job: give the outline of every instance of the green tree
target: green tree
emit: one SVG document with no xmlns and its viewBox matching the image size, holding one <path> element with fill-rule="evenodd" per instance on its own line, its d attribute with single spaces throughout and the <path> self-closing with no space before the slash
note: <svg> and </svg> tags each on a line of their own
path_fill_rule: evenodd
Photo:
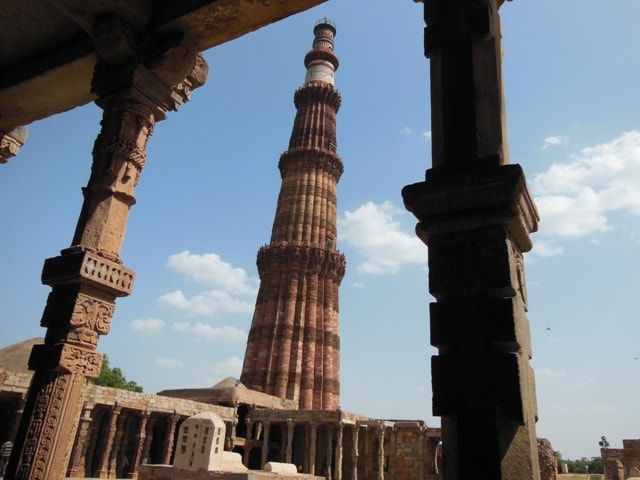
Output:
<svg viewBox="0 0 640 480">
<path fill-rule="evenodd" d="M 587 466 L 588 468 L 588 472 L 593 474 L 604 473 L 604 468 L 600 457 L 590 457 L 592 458 L 583 457 L 578 460 L 563 459 L 560 453 L 558 451 L 557 457 L 559 466 L 563 464 L 567 464 L 569 473 L 581 473 L 579 474 L 587 473 Z"/>
<path fill-rule="evenodd" d="M 143 392 L 143 388 L 133 381 L 128 381 L 125 377 L 120 369 L 116 367 L 112 367 L 106 354 L 104 358 L 100 374 L 97 378 L 93 379 L 92 383 L 99 386 L 110 387 L 126 390 L 137 392 Z"/>
</svg>

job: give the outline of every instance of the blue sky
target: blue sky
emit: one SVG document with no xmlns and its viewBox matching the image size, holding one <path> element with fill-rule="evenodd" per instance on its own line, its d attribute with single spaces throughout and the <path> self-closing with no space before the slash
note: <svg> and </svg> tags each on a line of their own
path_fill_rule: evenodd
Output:
<svg viewBox="0 0 640 480">
<path fill-rule="evenodd" d="M 414 218 L 402 208 L 401 187 L 421 180 L 430 164 L 429 64 L 422 54 L 422 6 L 407 0 L 334 0 L 205 53 L 211 69 L 206 85 L 193 93 L 192 100 L 155 127 L 127 231 L 122 258 L 137 274 L 133 295 L 118 301 L 110 335 L 100 340 L 99 350 L 150 393 L 167 388 L 211 386 L 229 374 L 238 377 L 258 285 L 255 257 L 259 247 L 269 241 L 279 187 L 278 158 L 287 146 L 295 111 L 291 97 L 304 78 L 303 56 L 311 48 L 314 21 L 326 16 L 337 24 L 336 51 L 342 61 L 335 80 L 344 100 L 338 116 L 338 150 L 346 169 L 339 185 L 339 246 L 349 262 L 340 292 L 342 355 L 342 409 L 381 418 L 420 418 L 437 427 L 439 419 L 431 416 L 429 357 L 437 352 L 429 344 L 426 248 L 413 234 Z M 511 162 L 522 164 L 542 217 L 532 252 L 526 255 L 530 319 L 540 418 L 536 430 L 567 458 L 599 455 L 598 439 L 605 434 L 613 447 L 621 447 L 622 439 L 640 437 L 637 400 L 640 396 L 640 328 L 636 305 L 639 270 L 640 214 L 640 63 L 638 59 L 640 2 L 624 0 L 604 4 L 592 0 L 518 0 L 502 6 L 505 81 Z M 93 104 L 29 125 L 29 138 L 19 155 L 0 167 L 0 222 L 3 226 L 0 254 L 0 347 L 45 333 L 39 322 L 49 289 L 38 282 L 43 261 L 70 244 L 90 169 L 92 144 L 99 130 L 100 110 Z"/>
</svg>

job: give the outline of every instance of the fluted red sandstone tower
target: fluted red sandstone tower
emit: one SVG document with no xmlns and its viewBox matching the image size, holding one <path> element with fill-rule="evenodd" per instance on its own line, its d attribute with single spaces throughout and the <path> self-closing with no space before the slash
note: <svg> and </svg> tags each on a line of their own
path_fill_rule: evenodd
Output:
<svg viewBox="0 0 640 480">
<path fill-rule="evenodd" d="M 345 271 L 345 256 L 336 250 L 337 184 L 343 171 L 343 164 L 336 152 L 336 115 L 342 99 L 334 86 L 334 75 L 339 63 L 334 51 L 335 26 L 325 19 L 315 25 L 313 48 L 305 55 L 306 81 L 295 93 L 294 100 L 297 111 L 288 149 L 280 158 L 279 165 L 282 181 L 270 243 L 258 251 L 257 264 L 261 281 L 246 350 L 241 379 L 247 387 L 283 398 L 297 400 L 300 409 L 333 410 L 339 406 L 339 372 L 338 289 Z"/>
</svg>

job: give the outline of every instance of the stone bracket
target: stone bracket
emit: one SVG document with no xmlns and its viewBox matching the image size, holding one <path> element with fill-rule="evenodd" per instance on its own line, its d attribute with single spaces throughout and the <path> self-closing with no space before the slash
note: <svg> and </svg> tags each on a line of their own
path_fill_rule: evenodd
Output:
<svg viewBox="0 0 640 480">
<path fill-rule="evenodd" d="M 537 231 L 539 216 L 533 200 L 527 187 L 522 168 L 516 164 L 479 168 L 473 168 L 463 171 L 453 171 L 443 168 L 428 169 L 425 181 L 404 187 L 402 191 L 405 207 L 415 215 L 420 222 L 417 227 L 418 236 L 427 243 L 432 234 L 472 230 L 493 225 L 504 225 L 522 252 L 530 251 L 533 245 L 528 234 Z"/>
<path fill-rule="evenodd" d="M 89 251 L 80 249 L 73 252 L 68 251 L 57 257 L 50 258 L 45 261 L 41 277 L 42 283 L 51 286 L 72 283 L 81 283 L 93 285 L 100 290 L 108 292 L 117 297 L 126 296 L 131 293 L 135 276 L 134 272 L 120 264 L 107 259 Z"/>
</svg>

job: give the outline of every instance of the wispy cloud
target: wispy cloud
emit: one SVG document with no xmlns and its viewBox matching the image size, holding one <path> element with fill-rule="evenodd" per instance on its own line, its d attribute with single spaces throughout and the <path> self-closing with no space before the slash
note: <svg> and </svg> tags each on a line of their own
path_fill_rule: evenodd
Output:
<svg viewBox="0 0 640 480">
<path fill-rule="evenodd" d="M 151 318 L 140 318 L 132 321 L 129 326 L 130 329 L 145 335 L 155 335 L 160 333 L 165 328 L 166 324 L 163 320 L 159 319 Z"/>
<path fill-rule="evenodd" d="M 239 357 L 231 356 L 221 361 L 213 363 L 207 370 L 208 372 L 217 377 L 223 377 L 223 378 L 231 376 L 235 378 L 239 378 L 241 372 L 243 361 Z"/>
<path fill-rule="evenodd" d="M 153 362 L 155 365 L 167 368 L 184 368 L 183 362 L 177 359 L 165 357 L 159 357 L 161 358 L 156 358 Z"/>
<path fill-rule="evenodd" d="M 427 265 L 427 248 L 411 231 L 404 232 L 398 218 L 408 214 L 387 200 L 381 204 L 369 202 L 361 206 L 354 211 L 346 211 L 338 221 L 338 228 L 340 240 L 354 247 L 366 259 L 356 267 L 361 273 L 374 274 L 395 274 L 405 265 Z"/>
<path fill-rule="evenodd" d="M 568 142 L 568 137 L 564 136 L 549 136 L 544 139 L 543 144 L 541 148 L 541 150 L 546 150 L 549 148 L 560 145 L 565 144 Z"/>
<path fill-rule="evenodd" d="M 534 176 L 532 183 L 536 203 L 541 214 L 540 235 L 546 238 L 583 237 L 612 230 L 614 226 L 611 222 L 611 213 L 620 212 L 637 217 L 640 216 L 640 131 L 630 131 L 623 134 L 609 142 L 583 149 L 570 157 L 568 162 L 552 164 L 546 171 Z M 559 253 L 556 246 L 552 252 Z"/>
<path fill-rule="evenodd" d="M 412 133 L 412 129 L 406 126 L 402 128 L 399 133 L 402 135 L 409 135 Z"/>
<path fill-rule="evenodd" d="M 159 298 L 158 303 L 163 307 L 181 310 L 190 315 L 214 317 L 218 312 L 236 313 L 252 313 L 254 306 L 252 301 L 232 297 L 229 293 L 223 290 L 213 290 L 200 293 L 191 297 L 187 297 L 180 289 L 163 295 Z"/>
<path fill-rule="evenodd" d="M 422 132 L 421 134 L 424 139 L 428 141 L 431 141 L 432 137 L 432 132 L 430 131 L 424 131 L 426 132 Z"/>
<path fill-rule="evenodd" d="M 190 334 L 192 335 L 194 340 L 202 340 L 200 339 L 219 341 L 230 343 L 242 342 L 246 341 L 247 334 L 242 330 L 230 326 L 218 327 L 203 323 L 198 322 L 194 323 L 184 322 L 176 322 L 171 326 L 176 332 Z"/>
</svg>

